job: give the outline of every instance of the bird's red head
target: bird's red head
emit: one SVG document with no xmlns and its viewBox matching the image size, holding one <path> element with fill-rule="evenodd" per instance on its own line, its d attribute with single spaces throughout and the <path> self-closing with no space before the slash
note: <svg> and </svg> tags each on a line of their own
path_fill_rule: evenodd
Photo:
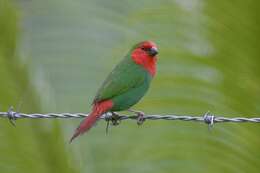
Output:
<svg viewBox="0 0 260 173">
<path fill-rule="evenodd" d="M 158 53 L 158 49 L 155 43 L 151 41 L 144 41 L 142 42 L 137 45 L 137 49 L 140 49 L 143 53 L 152 58 L 154 58 Z"/>
<path fill-rule="evenodd" d="M 145 69 L 153 76 L 155 75 L 156 71 L 156 63 L 157 59 L 158 49 L 155 43 L 151 41 L 144 41 L 135 45 L 131 53 L 131 56 L 133 60 L 136 64 L 140 65 Z"/>
</svg>

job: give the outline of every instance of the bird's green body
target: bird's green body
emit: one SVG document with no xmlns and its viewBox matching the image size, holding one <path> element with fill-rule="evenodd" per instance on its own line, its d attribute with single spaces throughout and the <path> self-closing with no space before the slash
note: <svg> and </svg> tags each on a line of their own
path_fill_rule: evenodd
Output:
<svg viewBox="0 0 260 173">
<path fill-rule="evenodd" d="M 138 102 L 144 95 L 147 91 L 151 82 L 152 78 L 151 74 L 141 66 L 135 63 L 132 59 L 130 52 L 112 71 L 108 76 L 98 91 L 96 96 L 93 102 L 99 102 L 103 100 L 112 100 L 113 106 L 110 111 L 118 111 L 125 110 L 129 108 Z"/>
</svg>

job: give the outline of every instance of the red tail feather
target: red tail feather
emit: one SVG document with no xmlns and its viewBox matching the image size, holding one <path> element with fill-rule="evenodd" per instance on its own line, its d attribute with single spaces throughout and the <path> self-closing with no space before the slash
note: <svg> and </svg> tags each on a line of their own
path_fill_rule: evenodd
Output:
<svg viewBox="0 0 260 173">
<path fill-rule="evenodd" d="M 71 143 L 76 137 L 77 137 L 82 134 L 86 132 L 92 127 L 99 117 L 113 107 L 113 102 L 111 100 L 108 100 L 100 102 L 94 104 L 92 112 L 90 113 L 88 117 L 87 117 L 82 121 L 77 129 L 76 129 L 74 134 L 70 140 Z"/>
</svg>

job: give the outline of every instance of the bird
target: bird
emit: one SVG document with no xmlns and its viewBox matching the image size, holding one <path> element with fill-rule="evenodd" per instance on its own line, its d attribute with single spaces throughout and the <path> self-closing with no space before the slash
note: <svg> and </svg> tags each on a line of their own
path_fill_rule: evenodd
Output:
<svg viewBox="0 0 260 173">
<path fill-rule="evenodd" d="M 90 114 L 83 120 L 75 131 L 73 135 L 70 140 L 71 143 L 76 137 L 88 131 L 96 122 L 102 115 L 108 112 L 117 115 L 116 112 L 121 111 L 128 111 L 136 113 L 138 115 L 137 122 L 140 126 L 144 120 L 144 115 L 141 111 L 137 111 L 130 109 L 133 105 L 139 102 L 149 89 L 150 84 L 156 73 L 156 68 L 158 56 L 158 49 L 156 44 L 152 41 L 143 41 L 134 45 L 122 60 L 115 67 L 107 77 L 101 86 L 98 90 L 96 95 L 92 103 L 92 110 Z"/>
</svg>

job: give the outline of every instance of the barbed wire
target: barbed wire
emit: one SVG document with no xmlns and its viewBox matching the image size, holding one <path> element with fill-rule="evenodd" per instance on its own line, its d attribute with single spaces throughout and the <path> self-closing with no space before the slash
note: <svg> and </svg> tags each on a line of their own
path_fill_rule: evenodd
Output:
<svg viewBox="0 0 260 173">
<path fill-rule="evenodd" d="M 177 115 L 144 115 L 143 118 L 145 120 L 175 120 L 186 121 L 203 122 L 207 124 L 212 127 L 214 123 L 223 123 L 225 122 L 242 123 L 248 122 L 253 123 L 260 123 L 260 117 L 251 118 L 243 117 L 236 117 L 230 118 L 219 116 L 212 115 L 209 111 L 202 116 Z M 3 118 L 8 118 L 13 125 L 14 125 L 14 121 L 17 119 L 26 118 L 38 119 L 53 118 L 84 118 L 88 116 L 88 114 L 82 113 L 48 113 L 44 114 L 36 113 L 29 114 L 17 112 L 14 111 L 13 107 L 12 107 L 6 112 L 0 112 L 0 117 Z M 139 117 L 136 115 L 131 116 L 123 115 L 119 115 L 115 118 L 112 113 L 108 112 L 100 117 L 100 119 L 103 119 L 107 121 L 119 121 L 132 119 L 133 120 L 137 119 Z M 112 124 L 116 124 L 118 123 L 114 123 Z"/>
</svg>

